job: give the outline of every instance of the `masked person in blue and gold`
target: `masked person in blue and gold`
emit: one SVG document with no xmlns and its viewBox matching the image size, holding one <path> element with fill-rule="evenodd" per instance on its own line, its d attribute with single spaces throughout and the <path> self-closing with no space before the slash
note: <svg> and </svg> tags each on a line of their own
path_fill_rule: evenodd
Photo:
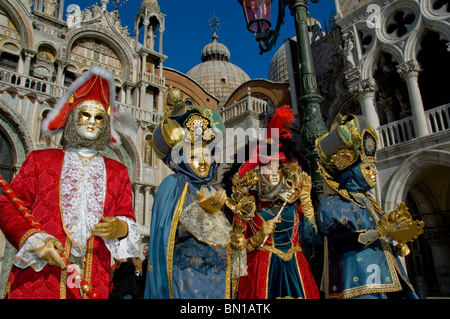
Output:
<svg viewBox="0 0 450 319">
<path fill-rule="evenodd" d="M 399 204 L 394 211 L 385 213 L 369 192 L 376 186 L 376 157 L 378 137 L 373 128 L 369 126 L 365 117 L 357 115 L 339 116 L 334 121 L 330 132 L 316 140 L 316 147 L 321 160 L 319 169 L 325 181 L 324 188 L 324 196 L 320 201 L 317 220 L 319 232 L 323 234 L 325 239 L 325 258 L 322 285 L 326 298 L 333 299 L 345 299 L 349 298 L 360 299 L 416 299 L 417 296 L 398 257 L 408 255 L 409 251 L 406 243 L 413 240 L 423 232 L 424 222 L 412 220 L 405 203 Z"/>
<path fill-rule="evenodd" d="M 226 200 L 225 190 L 218 190 L 205 186 L 214 177 L 218 165 L 214 159 L 214 145 L 218 143 L 223 135 L 224 125 L 217 110 L 202 106 L 188 106 L 182 100 L 182 95 L 179 90 L 170 88 L 167 98 L 168 103 L 164 118 L 155 130 L 153 137 L 153 145 L 156 155 L 175 172 L 163 180 L 156 193 L 152 213 L 149 247 L 148 269 L 144 299 L 199 299 L 208 298 L 221 299 L 230 297 L 231 255 L 230 237 L 231 225 L 221 210 Z"/>
</svg>

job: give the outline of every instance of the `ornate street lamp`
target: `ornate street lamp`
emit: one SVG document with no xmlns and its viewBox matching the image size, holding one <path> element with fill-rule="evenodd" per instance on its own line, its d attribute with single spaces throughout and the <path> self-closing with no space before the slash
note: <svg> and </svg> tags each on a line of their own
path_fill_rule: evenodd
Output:
<svg viewBox="0 0 450 319">
<path fill-rule="evenodd" d="M 277 23 L 274 30 L 271 29 L 270 17 L 272 0 L 237 0 L 243 7 L 248 29 L 250 32 L 254 33 L 259 44 L 260 50 L 260 54 L 271 50 L 275 44 L 278 37 L 281 25 L 284 23 L 285 7 L 289 6 L 292 15 L 294 16 L 297 39 L 298 52 L 300 64 L 300 70 L 301 96 L 297 103 L 303 108 L 304 114 L 301 130 L 300 138 L 310 165 L 313 185 L 312 196 L 316 205 L 323 195 L 323 179 L 318 171 L 317 164 L 319 160 L 315 147 L 315 139 L 328 132 L 320 111 L 320 105 L 322 98 L 317 89 L 317 84 L 310 43 L 308 29 L 307 11 L 309 0 L 277 0 L 279 5 Z M 311 0 L 311 2 L 317 3 L 320 0 Z"/>
</svg>

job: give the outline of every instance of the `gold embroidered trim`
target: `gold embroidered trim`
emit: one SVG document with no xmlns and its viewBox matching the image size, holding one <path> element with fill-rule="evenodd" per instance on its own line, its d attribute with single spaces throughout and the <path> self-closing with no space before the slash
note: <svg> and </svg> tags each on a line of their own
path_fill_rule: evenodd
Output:
<svg viewBox="0 0 450 319">
<path fill-rule="evenodd" d="M 9 296 L 11 287 L 11 283 L 9 280 L 6 285 L 4 293 L 2 299 L 9 299 Z"/>
<path fill-rule="evenodd" d="M 178 202 L 172 219 L 171 228 L 169 234 L 166 262 L 170 298 L 173 299 L 172 275 L 173 260 L 173 256 L 175 240 L 176 231 L 180 216 L 183 208 L 188 187 L 188 183 L 186 183 L 184 189 L 180 198 Z"/>
<path fill-rule="evenodd" d="M 284 252 L 272 246 L 268 246 L 266 245 L 262 247 L 261 246 L 260 250 L 264 250 L 273 253 L 282 259 L 286 261 L 287 261 L 291 260 L 294 254 L 299 251 L 303 251 L 302 250 L 301 246 L 298 246 L 292 247 L 286 252 Z"/>
<path fill-rule="evenodd" d="M 67 288 L 67 269 L 63 270 L 61 270 L 60 287 L 60 299 L 65 299 L 67 298 L 66 294 Z M 64 256 L 67 258 L 71 257 L 70 256 L 71 243 L 70 239 L 66 238 L 66 240 L 64 248 Z"/>
<path fill-rule="evenodd" d="M 231 282 L 232 284 L 231 277 L 231 259 L 232 253 L 231 248 L 231 244 L 227 244 L 226 246 L 227 252 L 227 269 L 226 274 L 225 293 L 225 299 L 231 299 Z"/>
<path fill-rule="evenodd" d="M 336 294 L 330 293 L 328 298 L 335 299 L 350 298 L 366 294 L 377 293 L 388 293 L 402 290 L 401 284 L 398 276 L 400 275 L 406 283 L 408 280 L 401 274 L 400 268 L 393 255 L 389 242 L 384 238 L 379 238 L 383 251 L 385 255 L 391 277 L 392 277 L 392 283 L 386 284 L 380 284 L 366 285 L 348 289 Z M 379 205 L 374 199 L 369 196 L 367 196 L 372 205 L 367 205 L 367 207 L 377 222 L 379 219 L 379 215 L 384 214 Z M 414 291 L 414 289 L 411 284 L 407 285 Z"/>
<path fill-rule="evenodd" d="M 339 183 L 333 179 L 333 178 L 323 166 L 318 162 L 317 161 L 319 171 L 322 176 L 327 184 L 340 195 L 346 199 L 354 203 L 360 207 L 363 208 L 367 208 L 355 198 L 355 194 L 359 194 L 357 193 L 350 192 L 345 189 L 341 189 Z"/>
<path fill-rule="evenodd" d="M 87 246 L 87 251 L 85 256 L 86 260 L 85 267 L 85 274 L 84 272 L 85 277 L 84 279 L 91 285 L 92 268 L 93 257 L 94 241 L 95 236 L 91 236 L 88 240 Z M 83 294 L 83 299 L 88 299 L 88 296 L 85 294 Z"/>
</svg>

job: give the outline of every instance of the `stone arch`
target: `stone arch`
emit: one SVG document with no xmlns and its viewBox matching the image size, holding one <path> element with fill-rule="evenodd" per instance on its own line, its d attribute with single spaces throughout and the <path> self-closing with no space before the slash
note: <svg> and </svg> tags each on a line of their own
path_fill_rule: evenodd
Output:
<svg viewBox="0 0 450 319">
<path fill-rule="evenodd" d="M 424 20 L 416 32 L 411 33 L 405 45 L 404 51 L 405 61 L 415 59 L 422 48 L 421 46 L 421 42 L 425 36 L 429 31 L 435 32 L 439 34 L 441 40 L 445 39 L 448 42 L 450 42 L 450 33 L 448 25 L 444 22 L 440 21 L 432 21 Z"/>
<path fill-rule="evenodd" d="M 2 1 L 2 8 L 7 12 L 9 17 L 13 23 L 16 27 L 20 35 L 20 41 L 22 45 L 22 48 L 24 48 L 32 50 L 34 46 L 33 43 L 33 29 L 30 23 L 32 21 L 27 16 L 25 12 L 18 8 L 13 6 L 11 2 L 6 1 Z"/>
<path fill-rule="evenodd" d="M 387 211 L 393 210 L 397 204 L 405 201 L 409 190 L 410 190 L 418 178 L 432 166 L 439 166 L 450 167 L 450 152 L 439 150 L 423 150 L 412 155 L 403 162 L 390 179 L 383 204 L 384 209 Z"/>
<path fill-rule="evenodd" d="M 101 153 L 106 156 L 116 160 L 127 166 L 131 182 L 134 182 L 140 179 L 141 166 L 141 162 L 140 153 L 133 140 L 127 136 L 119 133 L 121 142 L 121 146 L 117 148 L 108 148 Z"/>
<path fill-rule="evenodd" d="M 373 53 L 368 55 L 362 68 L 362 78 L 367 79 L 373 77 L 373 76 L 377 69 L 377 64 L 380 57 L 383 53 L 390 54 L 395 62 L 401 64 L 405 62 L 403 54 L 401 50 L 396 46 L 388 43 L 378 42 L 374 49 L 372 49 Z"/>
<path fill-rule="evenodd" d="M 36 149 L 36 145 L 28 128 L 28 126 L 19 114 L 10 107 L 7 102 L 0 98 L 0 128 L 8 139 L 10 143 L 13 148 L 13 152 L 15 157 L 15 165 L 19 167 L 25 159 L 27 154 L 32 150 Z"/>
<path fill-rule="evenodd" d="M 68 32 L 65 42 L 62 46 L 68 48 L 60 52 L 60 59 L 70 64 L 70 53 L 75 41 L 84 38 L 94 38 L 108 45 L 117 55 L 120 59 L 122 64 L 122 82 L 132 81 L 134 76 L 133 59 L 131 52 L 132 50 L 128 43 L 126 42 L 120 37 L 108 30 L 97 26 L 90 26 L 81 30 L 76 28 Z"/>
</svg>

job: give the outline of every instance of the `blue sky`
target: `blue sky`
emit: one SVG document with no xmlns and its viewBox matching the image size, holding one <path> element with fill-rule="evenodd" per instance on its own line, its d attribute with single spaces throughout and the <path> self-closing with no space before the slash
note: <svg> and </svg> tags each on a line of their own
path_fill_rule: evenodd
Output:
<svg viewBox="0 0 450 319">
<path fill-rule="evenodd" d="M 168 58 L 164 64 L 164 66 L 186 73 L 192 68 L 201 62 L 200 54 L 203 47 L 212 41 L 212 32 L 209 26 L 209 20 L 215 15 L 220 21 L 220 29 L 218 33 L 218 42 L 222 43 L 227 46 L 231 54 L 230 62 L 240 67 L 253 79 L 258 78 L 267 78 L 270 62 L 277 49 L 281 46 L 286 38 L 295 36 L 294 18 L 290 15 L 290 10 L 286 8 L 285 20 L 275 47 L 270 51 L 260 55 L 258 45 L 253 34 L 247 30 L 242 8 L 237 0 L 158 0 L 161 12 L 165 14 L 165 31 L 163 37 L 163 52 Z M 123 26 L 127 25 L 131 35 L 134 29 L 134 18 L 137 13 L 142 2 L 141 0 L 122 0 L 119 12 Z M 331 12 L 335 12 L 334 0 L 321 0 L 317 3 L 310 3 L 309 8 L 310 15 L 319 21 L 323 26 L 328 23 Z M 100 0 L 66 0 L 64 5 L 78 4 L 82 10 Z M 273 8 L 272 17 L 272 24 L 275 28 L 277 10 Z M 113 1 L 109 1 L 108 11 L 114 10 Z M 273 6 L 278 8 L 278 1 L 274 1 Z"/>
</svg>

